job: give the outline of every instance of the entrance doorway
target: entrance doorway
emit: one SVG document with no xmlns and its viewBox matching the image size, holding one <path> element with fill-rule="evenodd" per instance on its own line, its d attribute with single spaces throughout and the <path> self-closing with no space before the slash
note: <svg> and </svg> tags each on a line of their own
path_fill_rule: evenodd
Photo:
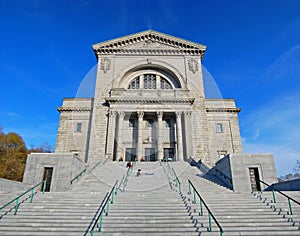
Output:
<svg viewBox="0 0 300 236">
<path fill-rule="evenodd" d="M 155 148 L 145 148 L 145 161 L 151 162 L 156 161 Z"/>
<path fill-rule="evenodd" d="M 169 161 L 175 161 L 174 158 L 174 149 L 172 148 L 165 148 L 163 149 L 164 155 L 163 154 L 164 160 Z"/>
<path fill-rule="evenodd" d="M 43 181 L 45 181 L 46 179 L 45 190 L 46 192 L 50 192 L 51 182 L 52 181 L 53 167 L 44 167 L 44 172 Z M 43 189 L 43 186 L 42 187 Z"/>
<path fill-rule="evenodd" d="M 260 184 L 259 179 L 260 181 L 258 168 L 249 168 L 250 181 L 251 185 L 251 189 L 253 192 L 260 191 L 261 191 Z"/>
<path fill-rule="evenodd" d="M 136 155 L 136 149 L 134 148 L 126 148 L 125 159 L 125 161 L 135 161 Z"/>
</svg>

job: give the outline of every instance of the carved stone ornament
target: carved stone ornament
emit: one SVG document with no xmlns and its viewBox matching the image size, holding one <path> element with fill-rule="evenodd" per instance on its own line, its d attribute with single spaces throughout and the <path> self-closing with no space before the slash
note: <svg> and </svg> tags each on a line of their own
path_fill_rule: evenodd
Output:
<svg viewBox="0 0 300 236">
<path fill-rule="evenodd" d="M 194 74 L 198 71 L 198 63 L 195 59 L 191 58 L 193 59 L 189 59 L 188 62 L 188 67 L 191 72 L 192 70 L 193 75 Z"/>
<path fill-rule="evenodd" d="M 100 68 L 105 74 L 109 69 L 110 71 L 111 64 L 111 60 L 108 58 L 102 58 L 100 64 L 101 62 L 100 67 Z"/>
</svg>

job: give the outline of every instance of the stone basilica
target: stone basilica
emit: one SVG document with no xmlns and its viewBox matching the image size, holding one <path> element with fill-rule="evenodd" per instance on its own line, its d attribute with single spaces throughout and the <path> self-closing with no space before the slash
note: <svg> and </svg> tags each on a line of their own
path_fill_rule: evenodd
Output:
<svg viewBox="0 0 300 236">
<path fill-rule="evenodd" d="M 249 191 L 250 186 L 257 188 L 260 176 L 264 176 L 265 180 L 276 181 L 276 174 L 273 156 L 269 154 L 243 154 L 238 119 L 238 114 L 241 109 L 236 107 L 234 99 L 205 98 L 205 92 L 202 69 L 202 60 L 207 46 L 151 30 L 145 31 L 93 45 L 93 49 L 98 62 L 95 90 L 93 98 L 64 98 L 62 106 L 58 108 L 60 115 L 55 153 L 33 153 L 28 156 L 23 181 L 27 184 L 35 184 L 37 180 L 48 179 L 51 184 L 51 191 L 64 191 L 69 189 L 73 178 L 81 171 L 105 160 L 118 161 L 142 161 L 146 163 L 159 161 L 186 162 L 202 163 L 207 169 L 216 168 L 221 177 L 236 189 Z"/>
<path fill-rule="evenodd" d="M 241 108 L 236 108 L 234 99 L 206 99 L 204 91 L 201 62 L 205 52 L 206 46 L 150 30 L 93 45 L 94 51 L 98 61 L 97 77 L 94 97 L 89 99 L 71 98 L 64 99 L 62 106 L 58 108 L 60 119 L 55 152 L 71 152 L 77 154 L 79 158 L 87 162 L 92 162 L 102 158 L 106 155 L 113 160 L 136 160 L 155 161 L 165 159 L 176 161 L 185 160 L 191 157 L 203 160 L 212 165 L 227 153 L 242 153 L 242 148 L 238 120 L 238 114 Z"/>
</svg>

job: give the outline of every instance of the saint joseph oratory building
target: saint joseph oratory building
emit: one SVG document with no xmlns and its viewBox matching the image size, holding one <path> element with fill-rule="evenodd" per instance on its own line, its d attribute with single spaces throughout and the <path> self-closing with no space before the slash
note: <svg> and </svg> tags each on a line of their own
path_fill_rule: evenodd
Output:
<svg viewBox="0 0 300 236">
<path fill-rule="evenodd" d="M 67 188 L 69 180 L 77 174 L 83 165 L 89 165 L 108 158 L 114 161 L 140 161 L 151 162 L 164 160 L 175 161 L 187 161 L 191 159 L 205 163 L 211 167 L 219 165 L 219 171 L 233 179 L 237 177 L 234 173 L 239 173 L 238 179 L 242 179 L 241 175 L 245 175 L 245 179 L 249 179 L 249 173 L 256 177 L 264 175 L 264 179 L 274 182 L 276 174 L 272 155 L 262 154 L 243 154 L 238 119 L 238 114 L 241 109 L 236 107 L 234 99 L 207 99 L 205 95 L 201 62 L 207 46 L 151 30 L 142 32 L 92 45 L 98 62 L 94 98 L 64 98 L 62 106 L 58 108 L 60 116 L 55 153 L 46 154 L 32 154 L 28 156 L 24 182 L 31 184 L 44 177 L 46 171 L 52 168 L 52 191 L 59 191 Z M 64 185 L 62 178 L 69 178 Z M 240 188 L 245 184 L 241 183 Z"/>
<path fill-rule="evenodd" d="M 229 153 L 240 153 L 242 149 L 238 120 L 238 113 L 240 109 L 236 108 L 234 99 L 205 99 L 201 65 L 201 61 L 204 55 L 206 46 L 198 44 L 149 30 L 148 31 L 93 45 L 94 51 L 98 61 L 98 66 L 96 86 L 94 98 L 90 99 L 64 99 L 62 107 L 58 108 L 60 119 L 57 140 L 56 152 L 73 152 L 78 154 L 79 158 L 87 162 L 102 158 L 106 155 L 113 160 L 136 160 L 155 161 L 170 158 L 175 161 L 185 160 L 191 157 L 201 159 L 212 165 L 223 155 Z"/>
</svg>

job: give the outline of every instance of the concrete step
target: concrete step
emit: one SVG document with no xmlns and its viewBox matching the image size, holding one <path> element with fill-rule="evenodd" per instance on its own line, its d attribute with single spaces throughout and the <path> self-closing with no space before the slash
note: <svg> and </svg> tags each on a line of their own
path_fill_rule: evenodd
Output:
<svg viewBox="0 0 300 236">
<path fill-rule="evenodd" d="M 191 180 L 224 229 L 224 235 L 300 235 L 297 226 L 288 217 L 284 218 L 268 206 L 249 193 L 237 193 L 202 178 L 200 171 L 183 163 L 169 163 L 174 168 L 182 184 L 183 196 L 179 195 L 176 185 L 171 184 L 175 191 L 171 190 L 168 181 L 173 179 L 167 177 L 164 166 L 157 162 L 156 163 L 138 163 L 128 181 L 126 191 L 116 194 L 114 204 L 110 204 L 108 216 L 103 216 L 103 231 L 101 235 L 198 235 L 220 235 L 217 227 L 212 220 L 213 232 L 207 232 L 208 220 L 206 211 L 203 207 L 204 216 L 199 216 L 199 199 L 196 204 L 192 204 L 193 196 L 187 194 L 188 188 L 187 179 Z M 10 214 L 1 219 L 0 230 L 0 235 L 83 235 L 105 195 L 111 188 L 117 178 L 121 179 L 126 172 L 125 163 L 113 162 L 108 162 L 102 166 L 97 167 L 92 173 L 88 173 L 76 182 L 69 193 L 52 193 L 38 194 L 32 204 L 26 203 L 21 206 L 17 216 Z M 144 175 L 138 178 L 134 176 L 134 171 L 138 168 L 153 175 Z"/>
</svg>

